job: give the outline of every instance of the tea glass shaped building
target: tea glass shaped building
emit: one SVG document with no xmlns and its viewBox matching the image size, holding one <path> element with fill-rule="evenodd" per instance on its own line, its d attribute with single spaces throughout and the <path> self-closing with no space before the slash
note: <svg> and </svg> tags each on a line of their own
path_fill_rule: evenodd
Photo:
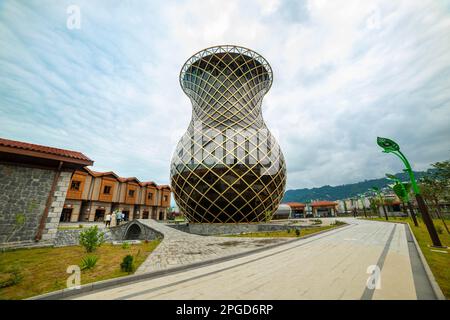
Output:
<svg viewBox="0 0 450 320">
<path fill-rule="evenodd" d="M 192 118 L 188 128 L 178 144 L 171 162 L 171 183 L 174 199 L 182 212 L 191 223 L 217 223 L 258 222 L 270 219 L 277 208 L 284 194 L 286 178 L 285 160 L 277 142 L 264 123 L 261 108 L 263 98 L 272 85 L 272 70 L 267 61 L 254 51 L 239 46 L 217 46 L 202 50 L 194 55 L 183 65 L 180 75 L 180 85 L 192 104 Z"/>
</svg>

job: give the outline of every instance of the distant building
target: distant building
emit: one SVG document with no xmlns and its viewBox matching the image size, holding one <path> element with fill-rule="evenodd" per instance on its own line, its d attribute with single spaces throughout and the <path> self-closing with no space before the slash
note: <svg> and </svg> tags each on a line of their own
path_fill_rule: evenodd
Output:
<svg viewBox="0 0 450 320">
<path fill-rule="evenodd" d="M 378 195 L 371 195 L 373 196 L 355 197 L 337 201 L 338 205 L 338 210 L 339 214 L 347 213 L 353 215 L 355 210 L 359 216 L 366 210 L 366 214 L 373 214 L 373 209 L 371 203 L 372 199 L 378 199 Z M 385 188 L 382 192 L 381 196 L 383 200 L 383 205 L 388 215 L 405 215 L 406 205 L 403 207 L 402 203 L 398 197 L 390 190 Z M 378 206 L 378 215 L 384 215 L 384 211 L 382 206 Z M 415 204 L 413 198 L 412 200 L 413 205 Z"/>
<path fill-rule="evenodd" d="M 337 207 L 338 203 L 330 201 L 315 201 L 310 204 L 310 205 L 312 209 L 312 213 L 314 217 L 332 217 L 336 216 L 337 212 Z"/>
<path fill-rule="evenodd" d="M 305 207 L 306 209 L 306 204 L 297 202 L 289 202 L 285 204 L 288 205 L 291 209 L 292 210 L 291 214 L 291 218 L 305 218 L 306 216 L 306 212 Z"/>
</svg>

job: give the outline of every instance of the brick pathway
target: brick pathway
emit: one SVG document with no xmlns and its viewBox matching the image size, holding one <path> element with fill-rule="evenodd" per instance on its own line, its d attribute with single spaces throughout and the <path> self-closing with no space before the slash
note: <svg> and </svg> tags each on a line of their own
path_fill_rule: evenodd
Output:
<svg viewBox="0 0 450 320">
<path fill-rule="evenodd" d="M 186 233 L 167 226 L 154 220 L 144 219 L 138 219 L 139 222 L 163 234 L 164 238 L 160 245 L 156 248 L 136 272 L 137 274 L 170 268 L 195 262 L 204 261 L 252 250 L 277 243 L 293 241 L 293 238 L 234 238 L 222 237 L 202 236 Z"/>
</svg>

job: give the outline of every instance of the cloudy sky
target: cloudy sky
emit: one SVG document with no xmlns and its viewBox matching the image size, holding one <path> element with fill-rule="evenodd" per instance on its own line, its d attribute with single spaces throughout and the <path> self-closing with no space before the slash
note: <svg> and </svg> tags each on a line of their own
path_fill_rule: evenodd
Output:
<svg viewBox="0 0 450 320">
<path fill-rule="evenodd" d="M 186 59 L 203 48 L 220 44 L 233 44 L 251 48 L 264 56 L 273 67 L 274 83 L 263 103 L 263 114 L 269 128 L 278 138 L 287 162 L 288 189 L 348 183 L 383 176 L 385 172 L 400 172 L 401 164 L 393 156 L 382 154 L 376 145 L 376 135 L 391 137 L 398 142 L 413 164 L 414 169 L 426 169 L 430 163 L 450 158 L 450 1 L 441 0 L 373 1 L 155 1 L 69 0 L 4 1 L 0 2 L 0 137 L 80 151 L 95 160 L 94 170 L 112 170 L 122 176 L 132 176 L 161 183 L 169 183 L 169 167 L 174 147 L 190 122 L 191 104 L 178 85 L 179 71 Z M 68 8 L 71 4 L 80 9 L 80 29 L 68 29 Z"/>
</svg>

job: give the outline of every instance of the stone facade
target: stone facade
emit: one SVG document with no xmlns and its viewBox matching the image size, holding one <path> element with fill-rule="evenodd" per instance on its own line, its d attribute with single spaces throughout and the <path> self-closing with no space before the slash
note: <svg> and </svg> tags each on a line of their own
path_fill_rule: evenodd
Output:
<svg viewBox="0 0 450 320">
<path fill-rule="evenodd" d="M 8 164 L 0 164 L 0 247 L 16 247 L 34 243 L 51 189 L 57 170 L 19 166 Z M 71 175 L 71 171 L 62 171 L 59 176 L 49 209 L 45 226 L 42 235 L 42 244 L 49 242 L 50 243 L 54 240 Z"/>
<path fill-rule="evenodd" d="M 0 247 L 7 243 L 11 244 L 23 242 L 33 242 L 38 230 L 41 217 L 44 211 L 45 207 L 56 171 L 44 169 L 26 167 L 22 167 L 6 164 L 0 164 Z M 56 214 L 56 207 L 54 211 Z"/>
<path fill-rule="evenodd" d="M 215 224 L 203 224 L 195 223 L 185 224 L 187 223 L 173 224 L 166 224 L 175 229 L 193 234 L 202 235 L 219 235 L 232 234 L 249 233 L 256 232 L 275 231 L 293 229 L 301 229 L 303 226 L 294 226 L 281 224 L 261 223 L 248 223 L 230 224 L 226 223 L 222 224 L 219 223 Z"/>
<path fill-rule="evenodd" d="M 44 246 L 53 244 L 57 231 L 69 184 L 74 171 L 93 164 L 92 160 L 79 152 L 0 138 L 0 248 L 11 248 L 33 246 Z"/>
<path fill-rule="evenodd" d="M 80 233 L 85 230 L 81 227 L 78 231 L 78 229 L 60 230 L 57 231 L 54 243 L 54 246 L 60 247 L 61 246 L 79 245 L 79 239 Z"/>
<path fill-rule="evenodd" d="M 66 246 L 79 245 L 79 241 L 80 235 L 81 232 L 86 230 L 88 228 L 78 228 L 80 229 L 76 229 L 58 230 L 57 232 L 54 241 L 54 246 L 59 247 Z M 104 238 L 105 242 L 111 242 L 114 240 L 118 240 L 113 237 L 112 233 L 108 230 L 100 229 L 100 231 L 104 233 Z"/>
<path fill-rule="evenodd" d="M 136 220 L 135 220 L 128 223 L 115 227 L 110 228 L 108 231 L 111 233 L 110 238 L 113 240 L 152 240 L 163 237 L 162 233 Z"/>
<path fill-rule="evenodd" d="M 54 240 L 56 236 L 57 230 L 59 223 L 61 214 L 64 204 L 67 191 L 69 184 L 71 178 L 72 172 L 64 171 L 60 173 L 54 193 L 52 196 L 53 198 L 48 214 L 46 223 L 42 237 L 42 241 Z"/>
<path fill-rule="evenodd" d="M 131 222 L 123 224 L 119 226 L 110 228 L 99 228 L 99 231 L 104 233 L 104 238 L 105 242 L 132 240 L 155 240 L 153 239 L 163 238 L 163 234 L 155 230 L 148 226 L 137 221 L 131 221 Z M 73 229 L 61 229 L 57 231 L 54 241 L 54 245 L 58 247 L 64 246 L 79 245 L 80 232 L 87 230 L 87 226 L 83 228 Z"/>
<path fill-rule="evenodd" d="M 64 206 L 64 208 L 71 208 L 72 210 L 70 217 L 71 218 L 67 220 L 69 221 L 63 221 L 66 222 L 75 222 L 82 221 L 84 220 L 80 220 L 80 214 L 81 210 L 82 202 L 81 200 L 68 200 L 66 199 Z"/>
</svg>

